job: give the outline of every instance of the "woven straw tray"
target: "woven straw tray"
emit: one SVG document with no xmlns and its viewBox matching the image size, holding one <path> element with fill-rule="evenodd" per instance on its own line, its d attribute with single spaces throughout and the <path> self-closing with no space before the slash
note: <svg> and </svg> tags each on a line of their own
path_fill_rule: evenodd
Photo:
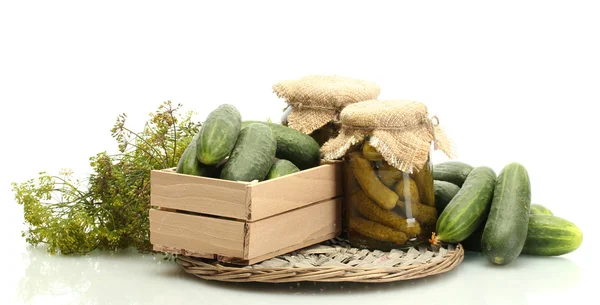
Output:
<svg viewBox="0 0 600 305">
<path fill-rule="evenodd" d="M 211 280 L 231 282 L 252 282 L 277 283 L 311 281 L 316 282 L 350 282 L 377 283 L 410 280 L 445 273 L 462 263 L 464 256 L 464 250 L 460 244 L 456 246 L 451 245 L 435 248 L 428 246 L 422 246 L 401 250 L 396 249 L 386 252 L 352 248 L 344 239 L 333 239 L 314 246 L 283 255 L 252 265 L 243 267 L 228 265 L 212 260 L 185 256 L 178 256 L 176 261 L 186 272 L 206 280 Z"/>
</svg>

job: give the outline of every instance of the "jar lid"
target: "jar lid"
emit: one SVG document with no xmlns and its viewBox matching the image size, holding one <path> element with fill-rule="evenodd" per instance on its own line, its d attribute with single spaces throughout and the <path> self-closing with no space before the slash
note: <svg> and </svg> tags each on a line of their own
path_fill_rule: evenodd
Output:
<svg viewBox="0 0 600 305">
<path fill-rule="evenodd" d="M 432 143 L 434 143 L 434 149 L 441 149 L 448 157 L 453 158 L 450 140 L 440 126 L 436 116 L 429 118 L 427 106 L 419 102 L 402 100 L 369 100 L 350 105 L 343 109 L 340 115 L 341 123 L 340 134 L 323 145 L 321 152 L 325 160 L 335 160 L 344 156 L 347 151 L 352 145 L 368 140 L 390 165 L 402 171 L 410 173 L 423 167 L 427 161 Z"/>
<path fill-rule="evenodd" d="M 294 80 L 286 80 L 273 85 L 273 89 L 277 96 L 285 99 L 288 105 L 292 107 L 292 111 L 287 118 L 288 126 L 306 134 L 308 134 L 332 121 L 336 121 L 342 109 L 351 104 L 362 101 L 376 99 L 380 92 L 380 88 L 376 83 L 351 78 L 338 75 L 310 75 Z"/>
</svg>

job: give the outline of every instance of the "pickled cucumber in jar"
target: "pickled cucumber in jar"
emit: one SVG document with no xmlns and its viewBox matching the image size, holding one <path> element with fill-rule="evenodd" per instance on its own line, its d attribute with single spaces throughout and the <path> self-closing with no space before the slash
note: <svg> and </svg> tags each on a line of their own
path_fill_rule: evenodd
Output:
<svg viewBox="0 0 600 305">
<path fill-rule="evenodd" d="M 381 181 L 388 187 L 392 189 L 396 186 L 397 182 L 401 179 L 403 175 L 401 171 L 391 166 L 386 162 L 383 162 L 379 165 L 378 170 L 378 174 Z"/>
<path fill-rule="evenodd" d="M 359 213 L 365 218 L 404 233 L 411 238 L 415 237 L 420 234 L 421 229 L 419 223 L 415 221 L 407 221 L 406 218 L 399 215 L 393 211 L 383 209 L 373 202 L 361 189 L 351 195 L 352 197 L 350 200 L 354 203 Z"/>
<path fill-rule="evenodd" d="M 403 174 L 399 181 L 395 185 L 394 190 L 399 196 L 399 200 L 411 202 L 420 202 L 419 190 L 415 181 L 407 174 Z"/>
<path fill-rule="evenodd" d="M 359 147 L 354 147 L 349 150 L 345 160 L 344 183 L 346 194 L 345 204 L 346 208 L 345 223 L 348 227 L 347 235 L 350 243 L 357 246 L 375 249 L 388 249 L 408 247 L 427 242 L 427 238 L 434 229 L 434 225 L 437 220 L 437 210 L 421 203 L 421 188 L 427 187 L 413 178 L 413 175 L 401 171 L 387 163 L 374 147 L 366 142 Z"/>
<path fill-rule="evenodd" d="M 429 206 L 435 206 L 435 196 L 433 184 L 434 184 L 432 163 L 428 160 L 427 164 L 423 168 L 419 170 L 414 172 L 410 175 L 412 179 L 416 182 L 419 193 L 420 201 L 422 203 Z"/>
<path fill-rule="evenodd" d="M 377 151 L 375 147 L 372 146 L 368 143 L 364 143 L 362 150 L 363 156 L 367 159 L 371 161 L 381 161 L 383 160 L 383 156 Z"/>
</svg>

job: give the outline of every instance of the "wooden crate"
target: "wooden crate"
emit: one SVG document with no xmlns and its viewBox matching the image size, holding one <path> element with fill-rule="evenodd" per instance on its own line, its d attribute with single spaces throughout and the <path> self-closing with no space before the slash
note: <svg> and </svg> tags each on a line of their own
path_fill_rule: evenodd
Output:
<svg viewBox="0 0 600 305">
<path fill-rule="evenodd" d="M 342 195 L 341 162 L 327 164 L 271 180 L 254 183 L 237 182 L 179 174 L 172 169 L 152 171 L 151 182 L 150 240 L 155 250 L 199 257 L 216 259 L 225 262 L 243 265 L 252 264 L 338 236 L 341 230 L 341 213 Z"/>
</svg>

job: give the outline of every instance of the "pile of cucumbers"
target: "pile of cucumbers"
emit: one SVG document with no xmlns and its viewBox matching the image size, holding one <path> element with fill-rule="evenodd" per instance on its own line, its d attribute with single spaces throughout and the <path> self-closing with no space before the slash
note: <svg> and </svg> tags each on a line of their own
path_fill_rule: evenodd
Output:
<svg viewBox="0 0 600 305">
<path fill-rule="evenodd" d="M 440 215 L 436 225 L 436 236 L 433 242 L 461 243 L 467 250 L 481 252 L 488 261 L 496 265 L 507 265 L 523 254 L 543 256 L 557 256 L 569 253 L 577 249 L 582 243 L 583 235 L 580 229 L 572 222 L 554 215 L 550 210 L 541 205 L 531 203 L 531 188 L 528 172 L 522 164 L 512 163 L 505 166 L 497 176 L 491 168 L 485 166 L 475 167 L 460 161 L 449 161 L 433 165 L 434 189 L 436 207 Z"/>
<path fill-rule="evenodd" d="M 198 133 L 186 148 L 177 165 L 176 172 L 182 174 L 245 182 L 269 180 L 317 166 L 320 162 L 319 144 L 311 137 L 291 128 L 278 124 L 256 121 L 243 121 L 240 112 L 232 104 L 223 104 L 210 112 Z"/>
</svg>

